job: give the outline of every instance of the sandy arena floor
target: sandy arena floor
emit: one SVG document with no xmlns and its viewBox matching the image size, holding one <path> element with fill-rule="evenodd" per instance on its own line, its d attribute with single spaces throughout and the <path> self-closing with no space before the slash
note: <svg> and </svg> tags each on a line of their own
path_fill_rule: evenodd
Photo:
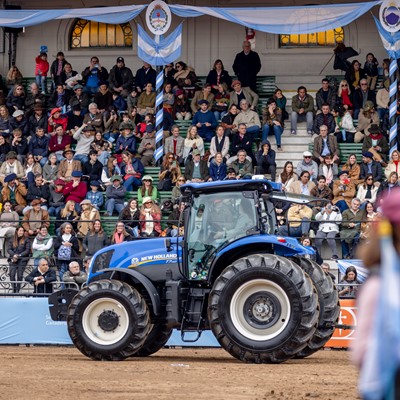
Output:
<svg viewBox="0 0 400 400">
<path fill-rule="evenodd" d="M 357 399 L 356 383 L 357 375 L 356 369 L 348 362 L 348 352 L 324 350 L 304 360 L 292 360 L 280 365 L 258 365 L 241 363 L 221 349 L 163 349 L 151 357 L 139 359 L 131 358 L 123 362 L 96 362 L 89 360 L 73 347 L 8 347 L 1 347 L 0 382 L 0 399 L 50 399 L 54 400 L 107 399 L 174 399 L 202 399 L 305 400 L 314 398 L 320 400 Z"/>
</svg>

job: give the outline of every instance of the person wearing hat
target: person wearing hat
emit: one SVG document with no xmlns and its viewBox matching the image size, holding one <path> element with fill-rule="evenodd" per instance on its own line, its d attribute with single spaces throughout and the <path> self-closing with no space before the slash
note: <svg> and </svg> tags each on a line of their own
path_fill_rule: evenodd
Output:
<svg viewBox="0 0 400 400">
<path fill-rule="evenodd" d="M 366 101 L 361 112 L 359 114 L 358 118 L 357 131 L 354 137 L 354 143 L 358 143 L 362 142 L 365 136 L 369 134 L 369 129 L 372 124 L 380 125 L 379 116 L 375 109 L 374 103 L 371 101 Z"/>
<path fill-rule="evenodd" d="M 48 72 L 50 67 L 48 62 L 47 59 L 47 53 L 45 52 L 40 52 L 40 53 L 35 59 L 35 76 L 36 82 L 39 87 L 41 87 L 41 90 L 42 94 L 46 94 L 47 89 L 47 85 L 46 81 Z"/>
<path fill-rule="evenodd" d="M 35 136 L 30 139 L 29 144 L 29 153 L 33 154 L 35 161 L 41 163 L 39 164 L 43 167 L 47 161 L 47 157 L 49 153 L 49 137 L 45 136 L 45 132 L 43 128 L 37 127 Z"/>
<path fill-rule="evenodd" d="M 90 103 L 90 96 L 82 90 L 85 88 L 80 84 L 77 84 L 73 86 L 73 89 L 74 93 L 72 96 L 69 102 L 69 104 L 72 108 L 78 106 L 80 106 L 81 110 L 85 113 L 87 112 L 89 103 Z"/>
<path fill-rule="evenodd" d="M 69 147 L 67 147 L 62 154 L 64 158 L 60 163 L 58 169 L 57 178 L 67 182 L 71 180 L 71 175 L 73 171 L 81 171 L 82 169 L 81 161 L 73 159 L 75 151 Z"/>
<path fill-rule="evenodd" d="M 156 94 L 154 90 L 153 91 L 153 87 L 152 83 L 148 82 L 145 87 L 145 89 L 139 96 L 137 104 L 137 111 L 142 117 L 146 114 L 149 113 L 154 114 L 155 112 L 155 106 Z"/>
<path fill-rule="evenodd" d="M 156 137 L 156 132 L 152 124 L 146 124 L 146 131 L 143 136 L 142 140 L 137 151 L 140 156 L 140 161 L 144 167 L 153 166 L 155 162 L 154 157 L 154 153 L 156 144 L 155 135 Z"/>
<path fill-rule="evenodd" d="M 133 131 L 129 123 L 124 122 L 119 125 L 121 126 L 120 127 L 121 133 L 116 142 L 115 147 L 115 151 L 113 151 L 117 154 L 121 154 L 124 150 L 128 151 L 133 154 L 136 154 L 136 140 Z"/>
<path fill-rule="evenodd" d="M 90 200 L 91 204 L 98 210 L 101 208 L 104 202 L 104 197 L 102 192 L 98 192 L 101 185 L 99 180 L 93 180 L 91 181 L 90 182 L 90 186 L 91 190 L 87 192 L 86 197 L 87 200 Z"/>
<path fill-rule="evenodd" d="M 46 131 L 47 131 L 48 125 L 48 120 L 47 115 L 44 111 L 43 105 L 39 104 L 35 104 L 33 111 L 30 116 L 28 122 L 28 133 L 32 138 L 35 134 L 37 126 L 38 127 L 42 128 Z M 23 130 L 22 133 L 25 138 L 27 135 Z"/>
<path fill-rule="evenodd" d="M 87 187 L 86 183 L 81 181 L 82 176 L 82 172 L 74 170 L 71 175 L 72 180 L 66 183 L 63 190 L 63 194 L 65 198 L 65 202 L 71 200 L 75 201 L 76 205 L 76 209 L 79 210 L 79 205 L 82 200 L 84 200 L 87 192 Z"/>
<path fill-rule="evenodd" d="M 209 110 L 209 102 L 203 99 L 198 102 L 200 109 L 194 114 L 192 122 L 192 126 L 196 126 L 199 134 L 206 142 L 211 142 L 211 140 L 214 135 L 214 131 L 218 124 L 218 123 L 213 112 Z"/>
<path fill-rule="evenodd" d="M 90 60 L 90 65 L 82 72 L 82 76 L 84 83 L 84 91 L 90 95 L 94 95 L 97 91 L 99 87 L 99 82 L 108 80 L 108 71 L 101 65 L 97 56 L 93 56 Z"/>
<path fill-rule="evenodd" d="M 157 188 L 153 186 L 153 178 L 149 175 L 144 175 L 142 179 L 142 187 L 138 188 L 137 197 L 139 205 L 140 207 L 143 203 L 143 198 L 148 197 L 150 197 L 155 202 L 158 198 L 158 192 Z"/>
<path fill-rule="evenodd" d="M 382 165 L 374 160 L 374 154 L 370 151 L 363 151 L 362 156 L 362 162 L 360 166 L 360 179 L 364 180 L 368 175 L 372 175 L 377 185 L 381 182 L 383 178 Z"/>
<path fill-rule="evenodd" d="M 253 91 L 250 87 L 242 87 L 240 80 L 234 80 L 231 85 L 231 87 L 233 90 L 230 94 L 229 109 L 232 105 L 236 105 L 239 109 L 240 102 L 242 99 L 246 99 L 250 105 L 250 109 L 254 111 L 257 107 L 259 99 L 259 97 L 257 93 Z"/>
<path fill-rule="evenodd" d="M 251 50 L 251 44 L 248 40 L 244 40 L 242 46 L 243 51 L 237 53 L 234 62 L 232 66 L 234 72 L 244 87 L 250 87 L 254 91 L 256 91 L 256 79 L 257 75 L 261 69 L 261 63 L 260 58 L 257 52 Z"/>
<path fill-rule="evenodd" d="M 21 130 L 25 136 L 27 136 L 29 131 L 29 121 L 24 111 L 20 110 L 15 110 L 10 119 L 9 124 L 10 130 L 18 129 L 22 129 Z"/>
<path fill-rule="evenodd" d="M 95 219 L 100 219 L 100 215 L 98 210 L 92 205 L 90 199 L 84 199 L 80 204 L 82 210 L 80 214 L 78 225 L 78 230 L 77 235 L 81 238 L 85 237 L 91 228 Z"/>
<path fill-rule="evenodd" d="M 22 165 L 17 159 L 17 154 L 13 151 L 11 151 L 7 153 L 6 157 L 6 161 L 1 164 L 0 171 L 0 182 L 3 182 L 5 177 L 11 173 L 15 173 L 18 179 L 20 179 L 24 177 L 25 173 L 24 169 Z"/>
<path fill-rule="evenodd" d="M 110 71 L 109 76 L 109 81 L 110 85 L 109 86 L 111 90 L 120 94 L 123 98 L 127 98 L 133 86 L 134 80 L 133 74 L 130 68 L 126 67 L 123 57 L 118 57 L 115 64 Z"/>
<path fill-rule="evenodd" d="M 54 125 L 54 130 L 55 134 L 50 135 L 49 146 L 49 152 L 56 154 L 58 163 L 64 159 L 63 155 L 63 151 L 71 146 L 72 140 L 71 136 L 66 134 L 64 127 L 60 124 Z"/>
<path fill-rule="evenodd" d="M 312 160 L 312 153 L 308 151 L 304 151 L 306 152 L 303 152 L 303 160 L 298 163 L 296 169 L 296 173 L 299 177 L 302 171 L 308 171 L 310 174 L 310 180 L 313 181 L 317 178 L 318 174 L 318 166 L 316 162 Z"/>
<path fill-rule="evenodd" d="M 192 151 L 193 158 L 186 163 L 184 175 L 186 181 L 191 182 L 206 182 L 210 179 L 209 172 L 207 162 L 201 159 L 201 154 L 199 150 L 196 149 Z"/>
<path fill-rule="evenodd" d="M 112 184 L 107 187 L 106 192 L 106 201 L 105 205 L 106 211 L 105 216 L 112 216 L 115 210 L 119 215 L 124 208 L 124 201 L 125 197 L 126 189 L 125 187 L 121 185 L 122 178 L 118 175 L 113 175 L 110 179 Z"/>
<path fill-rule="evenodd" d="M 383 167 L 387 167 L 386 166 L 387 157 L 389 152 L 389 147 L 388 142 L 386 138 L 383 134 L 378 124 L 372 124 L 368 130 L 370 134 L 364 138 L 362 150 L 371 152 L 375 161 L 379 162 Z"/>
<path fill-rule="evenodd" d="M 56 126 L 58 125 L 62 125 L 63 129 L 66 130 L 68 122 L 68 117 L 64 115 L 62 115 L 62 108 L 60 107 L 56 107 L 51 110 L 50 115 L 48 122 L 48 126 L 47 130 L 49 133 L 54 131 Z"/>
<path fill-rule="evenodd" d="M 95 129 L 92 125 L 88 125 L 84 122 L 80 128 L 73 133 L 73 137 L 77 142 L 77 146 L 76 144 L 74 159 L 79 161 L 83 164 L 89 160 L 88 155 L 92 147 L 92 144 L 94 140 L 95 134 Z"/>
<path fill-rule="evenodd" d="M 351 206 L 351 201 L 356 194 L 356 186 L 349 178 L 349 171 L 345 170 L 341 170 L 338 174 L 338 178 L 333 183 L 333 193 L 334 197 L 333 200 L 333 204 L 339 208 L 341 212 L 347 209 Z"/>
<path fill-rule="evenodd" d="M 202 89 L 201 91 L 196 91 L 194 96 L 191 102 L 191 107 L 193 115 L 199 110 L 200 106 L 200 101 L 205 100 L 208 102 L 208 110 L 211 110 L 212 107 L 214 102 L 214 95 L 212 92 L 212 87 L 210 83 L 206 83 Z"/>
<path fill-rule="evenodd" d="M 52 183 L 49 187 L 50 193 L 49 203 L 49 207 L 48 209 L 49 215 L 54 217 L 58 215 L 61 210 L 65 205 L 64 195 L 63 194 L 63 190 L 65 185 L 65 181 L 61 179 L 56 179 L 53 185 Z"/>
<path fill-rule="evenodd" d="M 109 89 L 109 85 L 108 81 L 101 81 L 99 84 L 99 88 L 97 92 L 94 97 L 94 102 L 97 106 L 100 113 L 105 113 L 103 112 L 110 109 L 110 108 L 113 104 L 113 94 L 111 90 Z"/>
<path fill-rule="evenodd" d="M 44 226 L 47 228 L 50 226 L 50 220 L 49 215 L 47 210 L 41 208 L 42 202 L 40 199 L 34 199 L 31 203 L 31 209 L 27 210 L 23 216 L 22 225 L 26 233 L 32 238 L 37 235 L 40 231 L 41 227 Z"/>
<path fill-rule="evenodd" d="M 67 133 L 70 134 L 76 131 L 76 127 L 80 127 L 83 123 L 83 119 L 84 117 L 82 114 L 82 110 L 79 104 L 76 105 L 70 108 L 72 109 L 68 118 Z"/>
<path fill-rule="evenodd" d="M 357 119 L 361 109 L 362 109 L 367 101 L 373 102 L 374 107 L 376 107 L 376 98 L 375 91 L 370 90 L 368 86 L 368 81 L 364 78 L 359 81 L 360 87 L 356 89 L 353 93 L 353 102 L 354 110 L 353 119 Z"/>
<path fill-rule="evenodd" d="M 20 183 L 15 173 L 12 173 L 4 177 L 4 184 L 1 193 L 3 203 L 9 200 L 13 208 L 19 215 L 22 215 L 22 211 L 27 204 L 26 200 L 27 190 L 26 186 L 24 184 Z"/>
</svg>

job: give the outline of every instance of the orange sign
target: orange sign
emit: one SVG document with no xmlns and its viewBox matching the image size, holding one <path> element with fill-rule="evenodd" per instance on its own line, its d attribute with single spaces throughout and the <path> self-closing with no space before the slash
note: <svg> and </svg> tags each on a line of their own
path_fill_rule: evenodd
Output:
<svg viewBox="0 0 400 400">
<path fill-rule="evenodd" d="M 338 323 L 340 325 L 347 325 L 353 327 L 357 327 L 357 316 L 356 299 L 340 299 L 340 306 L 341 308 Z M 325 345 L 325 347 L 338 348 L 347 348 L 350 346 L 350 342 L 355 339 L 355 329 L 350 329 L 336 328 L 331 338 Z"/>
</svg>

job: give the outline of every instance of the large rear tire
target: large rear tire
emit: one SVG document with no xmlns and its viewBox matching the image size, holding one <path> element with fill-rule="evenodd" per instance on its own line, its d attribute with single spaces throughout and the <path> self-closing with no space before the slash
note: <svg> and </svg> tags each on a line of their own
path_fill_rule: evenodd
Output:
<svg viewBox="0 0 400 400">
<path fill-rule="evenodd" d="M 275 255 L 263 254 L 257 254 L 239 259 L 225 269 L 215 282 L 209 298 L 208 314 L 212 331 L 223 348 L 239 360 L 256 363 L 279 363 L 291 358 L 302 350 L 314 334 L 319 314 L 317 294 L 310 279 L 299 266 L 292 261 Z"/>
<path fill-rule="evenodd" d="M 142 357 L 146 357 L 151 355 L 155 353 L 165 346 L 171 335 L 172 335 L 173 329 L 169 327 L 164 323 L 157 323 L 152 326 L 150 332 L 141 348 L 132 356 Z"/>
<path fill-rule="evenodd" d="M 333 334 L 340 314 L 340 306 L 338 292 L 330 276 L 328 276 L 316 262 L 312 260 L 303 257 L 299 257 L 298 260 L 300 266 L 310 277 L 317 291 L 320 308 L 319 320 L 317 328 L 312 338 L 304 349 L 299 352 L 296 356 L 296 358 L 304 358 L 314 353 L 322 348 L 329 340 Z"/>
<path fill-rule="evenodd" d="M 90 284 L 80 291 L 74 298 L 68 310 L 67 323 L 69 334 L 74 344 L 84 355 L 95 360 L 106 360 L 113 361 L 122 360 L 134 354 L 144 344 L 150 328 L 150 324 L 148 307 L 140 294 L 133 288 L 125 283 L 114 280 L 100 280 Z"/>
</svg>

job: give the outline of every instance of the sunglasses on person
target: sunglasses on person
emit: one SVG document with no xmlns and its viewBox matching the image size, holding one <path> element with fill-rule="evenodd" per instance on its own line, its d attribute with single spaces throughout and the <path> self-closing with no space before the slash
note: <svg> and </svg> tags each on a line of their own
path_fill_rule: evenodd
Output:
<svg viewBox="0 0 400 400">
<path fill-rule="evenodd" d="M 304 158 L 309 159 L 312 157 L 310 156 L 304 156 Z"/>
</svg>

